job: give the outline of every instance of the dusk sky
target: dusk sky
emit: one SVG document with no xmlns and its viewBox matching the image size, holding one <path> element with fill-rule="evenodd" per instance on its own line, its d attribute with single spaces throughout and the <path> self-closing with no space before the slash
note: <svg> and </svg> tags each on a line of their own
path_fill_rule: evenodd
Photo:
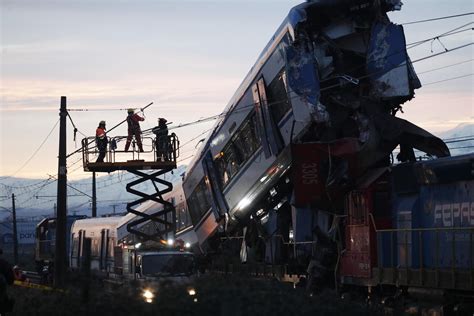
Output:
<svg viewBox="0 0 474 316">
<path fill-rule="evenodd" d="M 69 112 L 80 133 L 93 136 L 99 120 L 106 120 L 109 128 L 125 119 L 127 107 L 141 108 L 151 102 L 155 104 L 145 111 L 146 119 L 142 124 L 143 130 L 155 126 L 159 117 L 166 117 L 174 126 L 218 114 L 222 111 L 266 44 L 291 8 L 302 1 L 261 0 L 219 1 L 104 0 L 100 1 L 62 0 L 48 1 L 0 0 L 1 19 L 0 118 L 0 177 L 6 176 L 44 178 L 57 173 L 57 162 L 59 130 L 57 125 L 60 97 L 67 96 L 69 109 L 83 110 Z M 413 64 L 424 86 L 417 91 L 415 99 L 405 104 L 402 117 L 436 134 L 451 129 L 462 123 L 474 123 L 473 86 L 473 61 L 474 51 L 472 46 Z M 462 17 L 404 26 L 407 44 L 429 38 L 464 25 L 462 29 L 472 29 L 408 50 L 410 57 L 414 60 L 473 42 L 473 15 Z M 470 0 L 407 0 L 400 12 L 389 13 L 393 22 L 401 23 L 470 12 L 474 12 L 474 2 Z M 211 128 L 214 121 L 173 130 L 184 144 L 197 137 L 182 149 L 181 156 L 185 158 L 192 155 L 200 134 Z M 76 154 L 68 158 L 69 172 L 68 177 L 72 179 L 88 176 L 80 167 L 80 155 Z M 74 143 L 71 124 L 68 120 L 68 153 L 78 149 L 83 135 L 78 134 Z M 114 135 L 126 135 L 126 125 L 114 130 Z M 465 75 L 466 77 L 435 84 L 430 83 Z M 460 65 L 425 73 L 424 72 L 456 63 Z M 188 163 L 190 159 L 183 159 L 180 164 Z"/>
</svg>

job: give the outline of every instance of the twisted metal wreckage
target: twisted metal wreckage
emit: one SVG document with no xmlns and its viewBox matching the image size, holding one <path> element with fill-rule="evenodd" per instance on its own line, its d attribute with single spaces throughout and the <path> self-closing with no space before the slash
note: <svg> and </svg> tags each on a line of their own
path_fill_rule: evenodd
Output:
<svg viewBox="0 0 474 316">
<path fill-rule="evenodd" d="M 334 270 L 334 258 L 336 250 L 334 235 L 340 222 L 337 215 L 344 214 L 344 196 L 366 177 L 375 176 L 377 168 L 391 166 L 391 153 L 398 145 L 400 150 L 396 158 L 401 162 L 416 161 L 414 149 L 424 152 L 429 156 L 444 157 L 450 155 L 449 149 L 442 140 L 410 122 L 396 117 L 397 112 L 402 111 L 402 104 L 414 98 L 415 92 L 421 85 L 407 52 L 403 27 L 390 22 L 386 12 L 401 9 L 402 3 L 398 0 L 358 1 L 338 0 L 321 0 L 307 2 L 292 9 L 288 17 L 292 41 L 282 41 L 283 47 L 280 53 L 285 65 L 287 85 L 309 109 L 309 116 L 293 109 L 294 121 L 307 121 L 306 130 L 293 139 L 291 149 L 292 189 L 282 191 L 291 197 L 292 210 L 287 208 L 287 220 L 292 222 L 294 241 L 317 240 L 317 249 L 308 250 L 312 255 L 308 270 L 314 275 L 321 276 Z M 276 232 L 287 236 L 287 229 L 281 229 L 281 208 L 279 217 L 264 224 L 255 208 L 244 216 L 227 216 L 226 233 L 232 233 L 236 228 L 245 226 L 243 232 L 245 237 L 240 251 L 241 261 L 248 260 L 249 250 L 258 243 L 258 236 L 270 236 Z M 308 213 L 322 211 L 336 216 L 326 217 L 326 229 L 313 224 Z M 309 183 L 305 175 L 308 165 L 315 166 L 316 180 Z M 266 209 L 275 207 L 282 195 L 278 195 L 273 202 L 267 201 Z"/>
</svg>

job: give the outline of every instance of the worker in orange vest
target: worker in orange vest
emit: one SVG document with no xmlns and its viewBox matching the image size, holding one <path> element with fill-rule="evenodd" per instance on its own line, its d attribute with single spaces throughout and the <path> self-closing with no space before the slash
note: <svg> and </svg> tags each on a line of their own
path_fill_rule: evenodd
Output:
<svg viewBox="0 0 474 316">
<path fill-rule="evenodd" d="M 96 161 L 96 163 L 100 163 L 104 162 L 104 159 L 106 155 L 107 146 L 108 140 L 107 142 L 106 131 L 106 122 L 104 121 L 100 121 L 98 126 L 96 130 L 96 144 L 99 151 L 99 155 Z"/>
</svg>

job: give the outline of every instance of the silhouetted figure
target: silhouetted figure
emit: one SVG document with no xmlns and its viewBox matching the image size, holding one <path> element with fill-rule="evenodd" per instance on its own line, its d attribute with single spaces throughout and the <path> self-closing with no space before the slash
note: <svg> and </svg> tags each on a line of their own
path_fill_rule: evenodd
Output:
<svg viewBox="0 0 474 316">
<path fill-rule="evenodd" d="M 169 161 L 170 159 L 168 131 L 167 124 L 167 120 L 163 118 L 159 118 L 158 122 L 159 122 L 158 126 L 152 129 L 152 132 L 156 135 L 156 139 L 157 159 L 159 161 Z"/>
<path fill-rule="evenodd" d="M 10 312 L 13 308 L 14 301 L 8 297 L 7 290 L 7 286 L 13 284 L 14 280 L 14 276 L 13 269 L 9 262 L 2 258 L 0 258 L 0 313 Z M 4 253 L 0 248 L 0 254 Z"/>
<path fill-rule="evenodd" d="M 133 109 L 128 109 L 127 124 L 128 122 L 128 135 L 125 148 L 125 151 L 128 151 L 133 137 L 134 135 L 140 152 L 144 152 L 143 151 L 141 136 L 141 130 L 139 122 L 144 120 L 145 119 L 137 114 L 135 114 Z"/>
</svg>

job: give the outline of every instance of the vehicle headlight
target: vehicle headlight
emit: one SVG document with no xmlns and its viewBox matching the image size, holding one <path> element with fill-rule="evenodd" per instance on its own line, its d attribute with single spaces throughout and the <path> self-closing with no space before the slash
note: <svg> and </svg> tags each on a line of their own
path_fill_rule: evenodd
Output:
<svg viewBox="0 0 474 316">
<path fill-rule="evenodd" d="M 155 296 L 151 290 L 149 289 L 145 289 L 142 294 L 142 295 L 147 303 L 152 303 L 153 299 Z"/>
<path fill-rule="evenodd" d="M 194 288 L 189 288 L 188 290 L 188 294 L 191 296 L 195 296 L 197 292 L 196 291 Z"/>
</svg>

